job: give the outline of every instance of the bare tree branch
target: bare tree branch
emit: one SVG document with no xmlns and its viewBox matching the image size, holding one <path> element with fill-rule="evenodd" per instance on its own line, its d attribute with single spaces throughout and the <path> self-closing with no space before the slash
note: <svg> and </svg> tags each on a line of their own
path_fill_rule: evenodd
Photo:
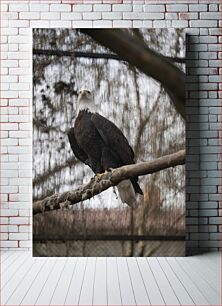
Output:
<svg viewBox="0 0 222 306">
<path fill-rule="evenodd" d="M 169 60 L 165 57 L 152 50 L 145 45 L 143 41 L 137 37 L 131 35 L 124 30 L 112 29 L 81 29 L 81 32 L 85 33 L 92 37 L 95 40 L 116 53 L 131 64 L 136 66 L 140 71 L 153 78 L 162 84 L 174 103 L 175 107 L 184 119 L 185 117 L 185 74 Z"/>
<path fill-rule="evenodd" d="M 61 171 L 63 169 L 67 167 L 71 167 L 79 163 L 80 162 L 73 157 L 72 157 L 68 159 L 67 160 L 64 164 L 58 165 L 57 165 L 52 169 L 51 169 L 44 173 L 37 176 L 33 181 L 33 187 L 37 186 L 37 185 L 45 182 L 48 178 L 56 173 Z"/>
<path fill-rule="evenodd" d="M 43 49 L 33 49 L 33 54 L 36 55 L 59 56 L 58 57 L 66 56 L 69 57 L 89 58 L 103 59 L 122 60 L 124 59 L 120 56 L 116 54 L 110 53 L 101 53 L 91 52 L 73 51 L 63 50 Z M 166 59 L 171 60 L 178 63 L 185 63 L 187 59 L 179 57 L 174 57 L 164 56 Z"/>
<path fill-rule="evenodd" d="M 122 181 L 129 178 L 139 176 L 150 174 L 164 169 L 181 165 L 185 163 L 185 150 L 182 150 L 175 153 L 161 157 L 152 161 L 144 162 L 137 164 L 131 165 L 127 165 L 113 170 L 103 174 L 99 180 L 96 177 L 92 178 L 90 182 L 78 188 L 78 189 L 51 196 L 39 201 L 33 203 L 33 214 L 41 213 L 45 211 L 55 210 L 69 205 L 73 205 L 82 201 L 89 199 L 107 189 L 113 186 L 117 185 Z"/>
<path fill-rule="evenodd" d="M 53 55 L 61 57 L 63 56 L 76 57 L 89 58 L 104 59 L 108 59 L 121 60 L 121 57 L 115 54 L 102 53 L 90 52 L 72 51 L 62 50 L 44 49 L 33 49 L 33 54 L 38 55 Z"/>
</svg>

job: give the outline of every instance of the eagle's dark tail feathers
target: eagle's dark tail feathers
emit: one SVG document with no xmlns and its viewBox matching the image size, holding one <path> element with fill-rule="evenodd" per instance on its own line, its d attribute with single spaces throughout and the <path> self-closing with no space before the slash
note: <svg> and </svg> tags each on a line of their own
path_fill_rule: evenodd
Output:
<svg viewBox="0 0 222 306">
<path fill-rule="evenodd" d="M 138 183 L 137 184 L 137 179 L 131 179 L 131 182 L 133 186 L 135 193 L 139 193 L 139 194 L 143 195 L 143 192 L 140 187 Z"/>
</svg>

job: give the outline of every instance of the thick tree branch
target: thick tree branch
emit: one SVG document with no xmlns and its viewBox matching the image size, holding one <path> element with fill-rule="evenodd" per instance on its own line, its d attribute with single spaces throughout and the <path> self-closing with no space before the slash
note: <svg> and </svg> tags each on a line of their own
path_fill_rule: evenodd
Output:
<svg viewBox="0 0 222 306">
<path fill-rule="evenodd" d="M 132 165 L 128 165 L 115 169 L 104 174 L 102 176 L 99 181 L 97 178 L 92 178 L 90 182 L 85 185 L 78 188 L 78 189 L 60 194 L 56 194 L 39 201 L 33 203 L 33 214 L 41 213 L 47 211 L 59 209 L 65 206 L 72 205 L 91 198 L 96 195 L 109 188 L 118 185 L 122 180 L 128 179 L 132 177 L 145 175 L 149 174 L 166 169 L 167 168 L 174 167 L 185 163 L 185 150 L 182 150 L 175 153 L 161 157 L 152 161 L 144 162 L 137 164 Z"/>
<path fill-rule="evenodd" d="M 116 53 L 125 60 L 131 64 L 136 66 L 140 71 L 153 78 L 162 84 L 174 103 L 175 107 L 184 119 L 185 117 L 185 74 L 168 59 L 147 47 L 141 39 L 126 32 L 127 31 L 116 29 L 81 29 L 81 32 L 85 33 L 92 37 L 95 40 Z"/>
</svg>

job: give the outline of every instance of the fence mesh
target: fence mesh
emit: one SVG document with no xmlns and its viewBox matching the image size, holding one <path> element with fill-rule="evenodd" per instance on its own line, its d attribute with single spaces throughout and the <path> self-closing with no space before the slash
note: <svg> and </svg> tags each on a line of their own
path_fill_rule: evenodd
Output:
<svg viewBox="0 0 222 306">
<path fill-rule="evenodd" d="M 172 209 L 166 208 L 161 210 L 157 207 L 151 208 L 146 216 L 142 206 L 134 211 L 127 207 L 123 209 L 82 209 L 72 211 L 68 210 L 48 212 L 34 216 L 33 229 L 33 255 L 36 256 L 94 256 L 98 257 L 121 256 L 184 256 L 185 252 L 185 244 L 184 240 L 185 226 L 184 209 Z"/>
<path fill-rule="evenodd" d="M 185 248 L 185 241 L 126 241 L 92 240 L 94 241 L 80 240 L 77 241 L 73 240 L 66 241 L 58 240 L 50 241 L 44 240 L 46 241 L 35 241 L 33 247 L 33 256 L 69 257 L 73 256 L 88 257 L 109 257 L 136 256 L 140 257 L 161 256 L 184 256 Z"/>
</svg>

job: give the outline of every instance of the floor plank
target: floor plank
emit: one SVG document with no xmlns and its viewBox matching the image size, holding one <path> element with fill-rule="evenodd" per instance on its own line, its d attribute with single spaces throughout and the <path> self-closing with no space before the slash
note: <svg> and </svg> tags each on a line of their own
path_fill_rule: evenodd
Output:
<svg viewBox="0 0 222 306">
<path fill-rule="evenodd" d="M 71 281 L 76 265 L 77 261 L 77 258 L 68 258 L 62 274 L 56 287 L 52 298 L 51 301 L 50 305 L 64 305 L 67 295 Z"/>
<path fill-rule="evenodd" d="M 13 277 L 15 275 L 22 269 L 25 263 L 30 257 L 26 252 L 25 254 L 21 254 L 23 255 L 15 262 L 17 263 L 12 265 L 7 269 L 6 273 L 2 272 L 2 278 L 1 287 L 1 291 Z"/>
<path fill-rule="evenodd" d="M 6 251 L 2 252 L 0 250 L 0 262 L 2 263 L 8 259 L 9 257 L 14 255 L 14 252 L 10 251 Z"/>
<path fill-rule="evenodd" d="M 215 305 L 219 305 L 221 301 L 220 298 L 220 297 L 214 289 L 203 279 L 199 273 L 197 273 L 194 268 L 190 266 L 190 263 L 184 260 L 182 259 L 184 258 L 176 258 L 176 260 L 179 264 L 183 271 L 189 275 L 195 283 L 198 288 L 203 295 L 205 297 L 209 304 Z"/>
<path fill-rule="evenodd" d="M 146 259 L 147 258 L 137 258 L 137 263 L 146 288 L 149 298 L 151 305 L 165 305 L 165 302 L 162 295 L 158 284 L 155 279 L 151 269 L 150 268 Z"/>
<path fill-rule="evenodd" d="M 203 295 L 199 290 L 195 283 L 192 280 L 183 270 L 177 262 L 175 258 L 171 257 L 170 258 L 166 258 L 166 259 L 170 265 L 175 274 L 178 275 L 178 276 L 185 287 L 187 291 L 196 305 L 209 305 L 209 303 Z"/>
<path fill-rule="evenodd" d="M 45 261 L 44 265 L 32 283 L 29 289 L 24 296 L 21 302 L 21 305 L 35 305 L 36 302 L 40 294 L 47 282 L 48 278 L 50 274 L 51 273 L 56 261 L 56 259 L 52 258 L 47 258 Z"/>
<path fill-rule="evenodd" d="M 186 290 L 182 283 L 179 279 L 177 275 L 177 273 L 176 275 L 167 261 L 164 257 L 161 257 L 157 259 L 163 272 L 165 273 L 166 277 L 174 290 L 177 297 L 181 305 L 195 305 L 194 300 L 193 302 L 192 298 Z"/>
<path fill-rule="evenodd" d="M 15 252 L 15 254 L 14 255 L 9 257 L 1 267 L 2 267 L 1 269 L 1 273 L 5 273 L 9 267 L 10 268 L 13 264 L 13 266 L 16 265 L 16 261 L 23 255 L 22 252 Z"/>
<path fill-rule="evenodd" d="M 166 258 L 117 258 L 113 257 L 107 258 L 82 258 L 32 258 L 30 252 L 8 252 L 2 259 L 2 272 L 1 304 L 12 305 L 79 305 L 184 305 L 220 305 L 221 294 L 220 289 L 220 272 L 221 262 L 220 253 L 199 255 L 190 257 Z"/>
<path fill-rule="evenodd" d="M 93 305 L 107 305 L 107 280 L 106 275 L 107 277 L 106 262 L 106 258 L 104 257 L 99 257 L 101 258 L 97 258 L 96 262 L 95 271 L 94 289 L 93 292 Z"/>
<path fill-rule="evenodd" d="M 214 271 L 213 272 L 209 265 L 205 265 L 202 261 L 200 261 L 194 257 L 190 257 L 192 258 L 189 258 L 189 262 L 193 269 L 198 273 L 200 273 L 201 277 L 205 279 L 209 284 L 211 287 L 215 288 L 216 292 L 220 294 L 221 292 L 221 270 L 219 267 L 217 275 Z"/>
<path fill-rule="evenodd" d="M 50 305 L 51 300 L 55 289 L 63 271 L 67 258 L 57 258 L 56 261 L 56 263 L 53 268 L 50 274 L 45 285 L 41 291 L 40 295 L 38 297 L 35 305 Z"/>
<path fill-rule="evenodd" d="M 86 266 L 86 268 L 84 277 L 80 294 L 79 303 L 77 304 L 82 305 L 92 305 L 93 301 L 93 291 L 95 274 L 96 258 L 97 257 L 89 257 Z"/>
<path fill-rule="evenodd" d="M 35 259 L 34 261 L 30 256 L 27 261 L 25 261 L 23 265 L 18 269 L 16 274 L 14 274 L 9 283 L 8 281 L 4 286 L 4 277 L 2 280 L 3 284 L 3 288 L 1 291 L 1 301 L 3 305 L 4 305 L 16 289 L 21 282 L 22 284 L 22 282 L 25 277 L 29 272 L 32 267 L 35 263 Z"/>
<path fill-rule="evenodd" d="M 107 293 L 108 305 L 122 305 L 120 289 L 120 285 L 118 276 L 117 263 L 117 258 L 115 257 L 108 257 L 107 260 Z"/>
<path fill-rule="evenodd" d="M 141 276 L 140 271 L 137 264 L 136 258 L 135 258 L 129 257 L 131 258 L 127 258 L 127 264 L 130 276 L 131 281 L 135 296 L 135 298 L 137 305 L 150 305 L 150 302 L 145 285 L 144 284 L 143 278 Z"/>
<path fill-rule="evenodd" d="M 178 305 L 180 304 L 178 299 L 173 288 L 172 287 L 161 268 L 156 258 L 147 258 L 147 261 L 152 271 L 164 299 L 166 303 L 166 304 L 173 305 Z"/>
<path fill-rule="evenodd" d="M 86 266 L 88 258 L 87 258 L 79 257 L 81 258 L 77 258 L 77 262 L 74 270 L 73 273 L 65 301 L 64 305 L 78 305 L 79 299 L 83 281 L 86 268 Z"/>
<path fill-rule="evenodd" d="M 35 261 L 35 262 L 31 267 L 27 274 L 25 274 L 22 280 L 10 296 L 6 303 L 6 305 L 20 305 L 21 302 L 24 296 L 29 289 L 31 285 L 35 278 L 41 270 L 41 269 L 44 265 L 46 262 L 45 258 L 41 260 Z"/>
<path fill-rule="evenodd" d="M 119 279 L 121 296 L 122 304 L 125 305 L 136 305 L 136 302 L 132 285 L 128 269 L 126 259 L 125 257 L 118 257 L 117 260 L 118 275 Z"/>
<path fill-rule="evenodd" d="M 220 256 L 216 256 L 213 252 L 211 254 L 210 252 L 207 256 L 205 255 L 196 256 L 196 259 L 200 261 L 201 263 L 205 263 L 211 270 L 213 273 L 217 275 L 218 273 L 218 265 L 220 268 L 221 264 L 221 261 Z"/>
</svg>

